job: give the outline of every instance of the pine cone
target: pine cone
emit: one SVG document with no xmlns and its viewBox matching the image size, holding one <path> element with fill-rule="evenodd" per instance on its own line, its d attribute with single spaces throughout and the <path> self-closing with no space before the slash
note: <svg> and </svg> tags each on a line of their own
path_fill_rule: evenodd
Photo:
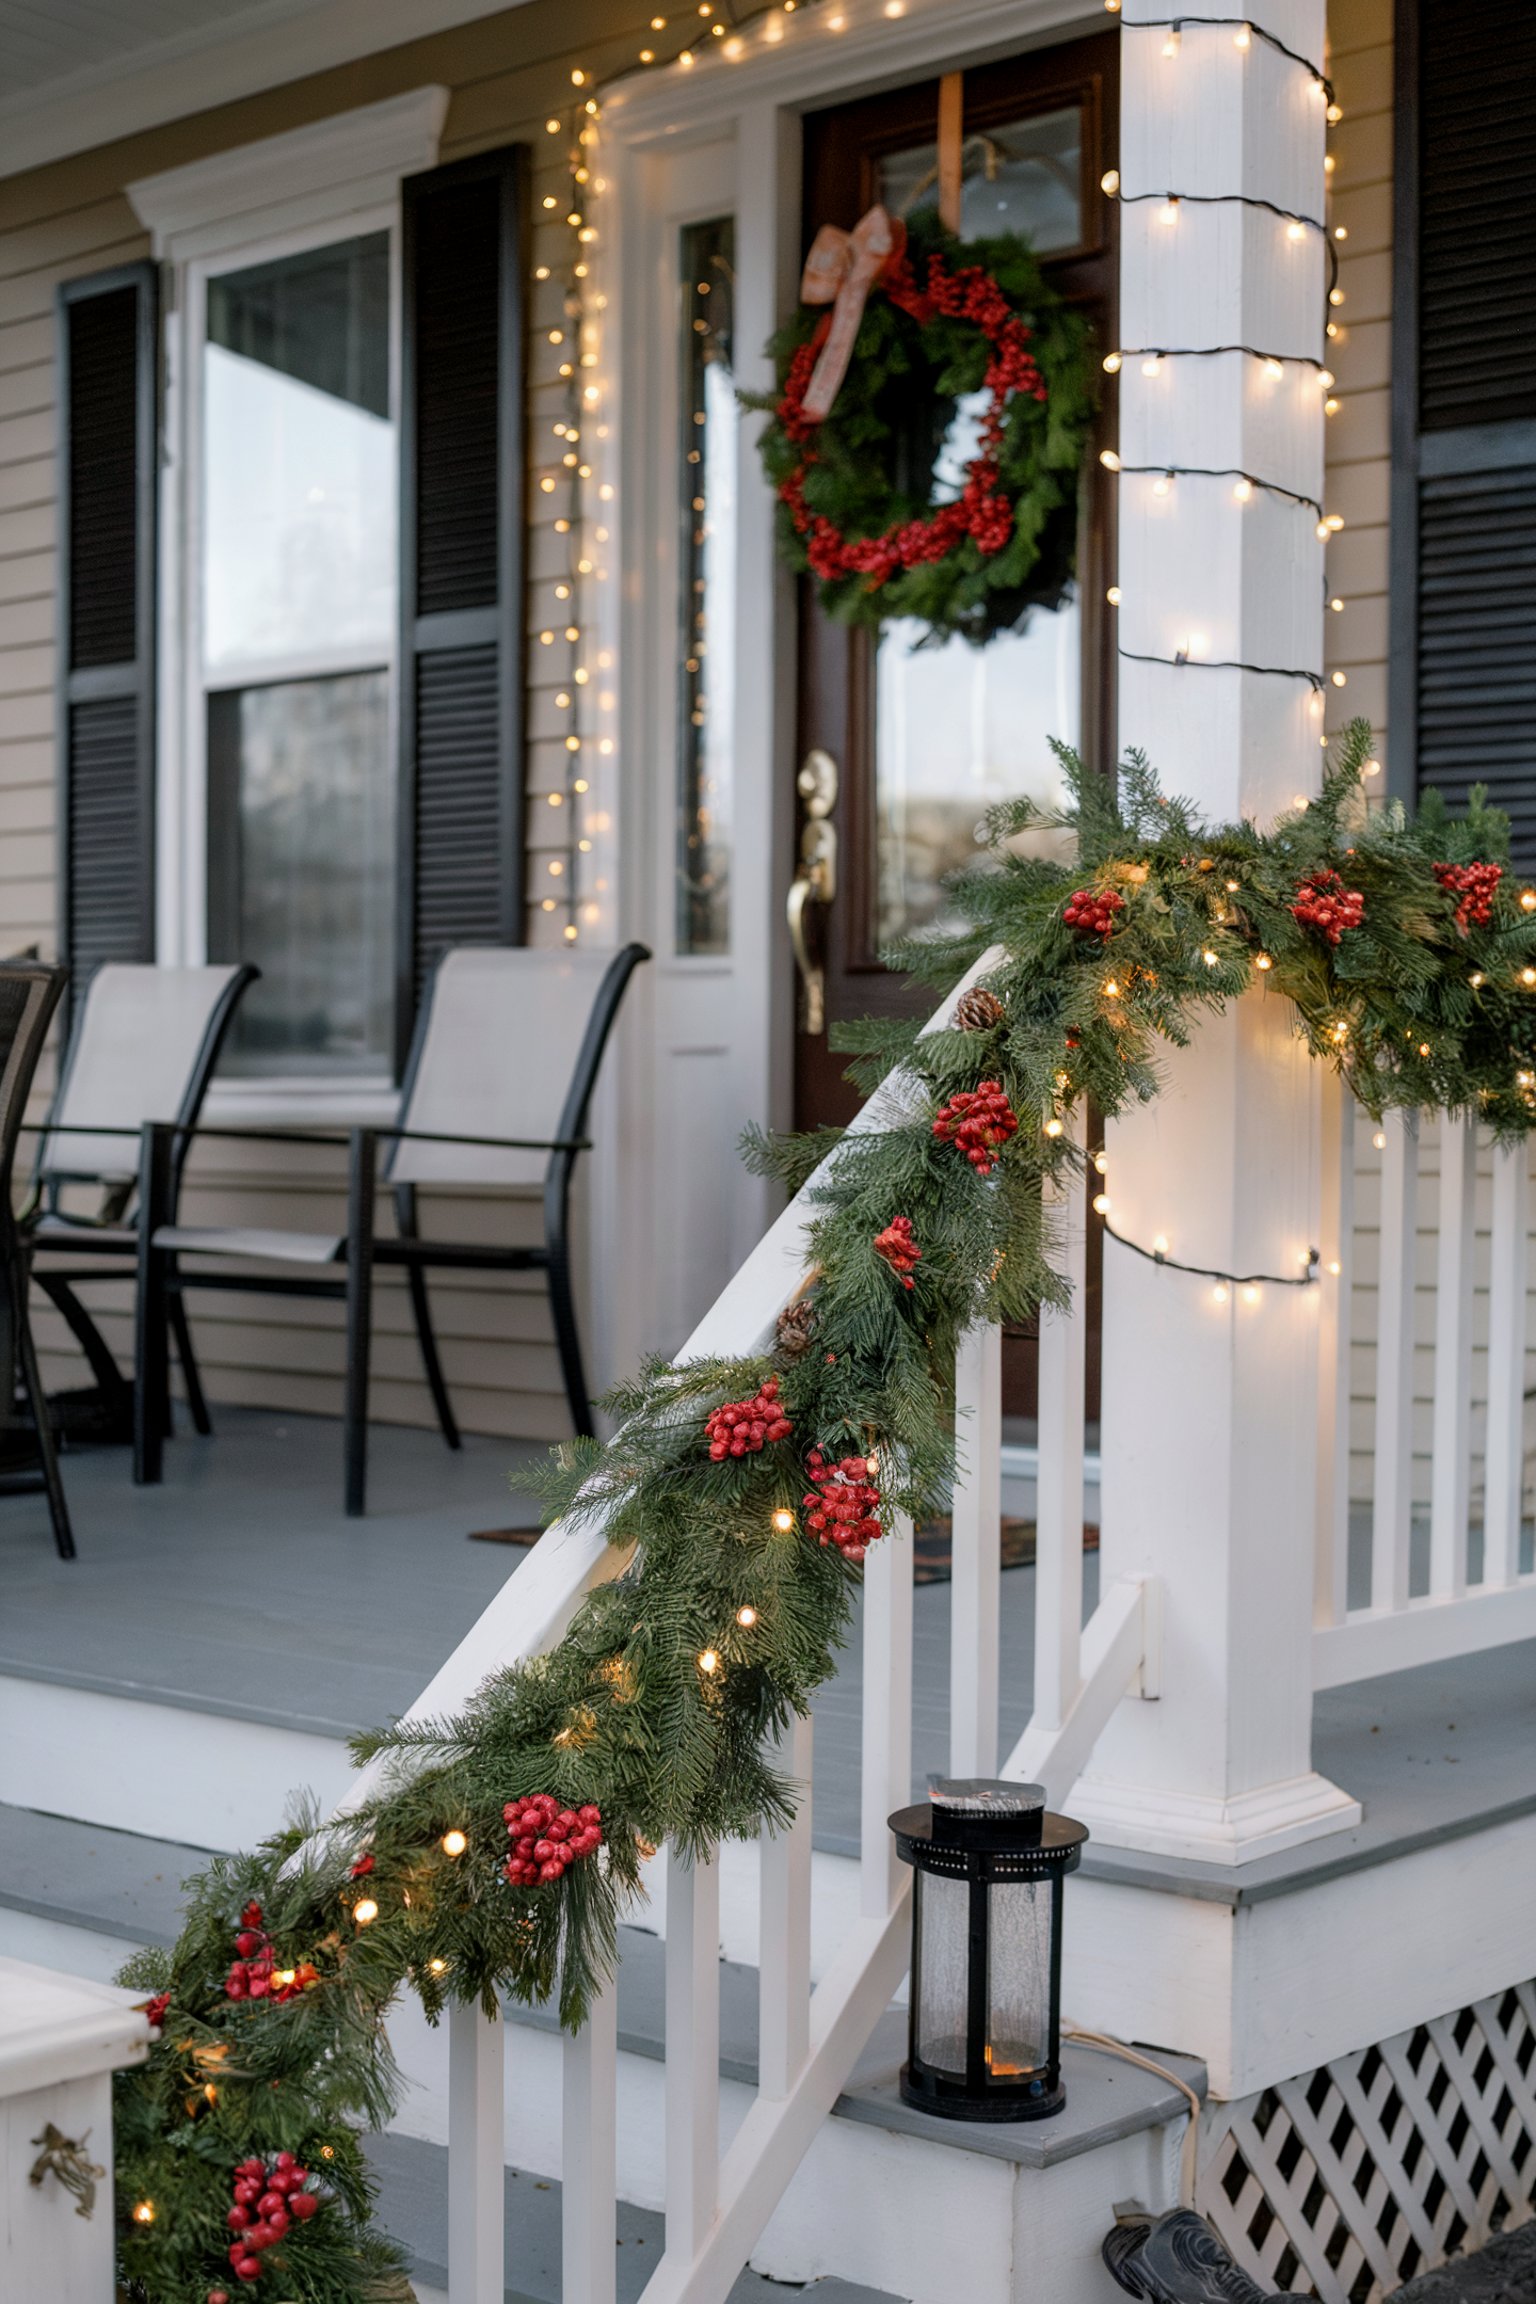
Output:
<svg viewBox="0 0 1536 2304">
<path fill-rule="evenodd" d="M 814 1339 L 815 1309 L 810 1297 L 803 1297 L 780 1313 L 777 1323 L 778 1347 L 787 1359 L 798 1359 L 809 1349 Z"/>
<path fill-rule="evenodd" d="M 975 987 L 964 994 L 957 1003 L 953 1015 L 953 1028 L 966 1031 L 981 1031 L 991 1029 L 1002 1021 L 1006 1012 L 1003 1004 L 995 994 L 984 987 Z"/>
</svg>

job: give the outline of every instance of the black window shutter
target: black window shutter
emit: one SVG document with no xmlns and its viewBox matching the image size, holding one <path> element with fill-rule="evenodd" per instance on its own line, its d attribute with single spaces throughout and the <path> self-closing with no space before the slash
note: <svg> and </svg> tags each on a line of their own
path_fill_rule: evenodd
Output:
<svg viewBox="0 0 1536 2304">
<path fill-rule="evenodd" d="M 1523 872 L 1536 872 L 1536 104 L 1536 7 L 1518 0 L 1398 0 L 1397 23 L 1396 246 L 1394 296 L 1392 615 L 1389 730 L 1393 787 L 1406 798 L 1433 787 L 1458 808 L 1478 782 L 1511 817 L 1514 861 Z"/>
<path fill-rule="evenodd" d="M 525 439 L 527 150 L 515 145 L 405 180 L 403 193 L 403 320 L 400 563 L 400 805 L 399 1024 L 403 1049 L 425 974 L 442 951 L 454 944 L 517 942 L 522 934 Z"/>
<path fill-rule="evenodd" d="M 102 961 L 146 961 L 154 957 L 156 509 L 157 485 L 157 275 L 146 261 L 63 283 L 58 290 L 60 622 L 57 690 L 60 836 L 60 948 L 78 988 Z"/>
</svg>

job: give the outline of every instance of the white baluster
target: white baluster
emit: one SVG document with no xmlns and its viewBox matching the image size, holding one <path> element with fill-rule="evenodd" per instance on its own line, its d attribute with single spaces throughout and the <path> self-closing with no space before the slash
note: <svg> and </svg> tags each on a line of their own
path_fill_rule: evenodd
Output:
<svg viewBox="0 0 1536 2304">
<path fill-rule="evenodd" d="M 1417 1112 L 1394 1112 L 1386 1117 L 1381 1167 L 1374 1485 L 1370 1606 L 1377 1610 L 1401 1608 L 1407 1604 L 1412 1506 L 1413 1368 L 1419 1128 Z"/>
<path fill-rule="evenodd" d="M 787 1831 L 760 1839 L 760 1947 L 759 2086 L 762 2096 L 778 2100 L 788 2095 L 804 2066 L 809 2046 L 811 1924 L 812 1722 L 796 1718 L 776 1749 L 779 1766 L 802 1790 L 795 1818 Z"/>
<path fill-rule="evenodd" d="M 867 1917 L 883 1918 L 901 1895 L 903 1873 L 887 1823 L 888 1815 L 911 1800 L 913 1534 L 910 1519 L 900 1514 L 886 1536 L 870 1546 L 864 1565 L 864 1611 L 861 1788 L 861 1909 Z"/>
<path fill-rule="evenodd" d="M 990 1323 L 973 1326 L 961 1336 L 956 1357 L 956 1471 L 952 1501 L 952 1544 L 949 1767 L 954 1776 L 993 1776 L 998 1765 L 999 1607 L 1001 1488 L 1001 1329 Z"/>
<path fill-rule="evenodd" d="M 1466 1590 L 1469 1504 L 1473 1265 L 1476 1170 L 1476 1121 L 1443 1115 L 1440 1124 L 1440 1167 L 1429 1590 L 1434 1597 L 1460 1597 Z"/>
<path fill-rule="evenodd" d="M 504 2032 L 500 2020 L 487 2020 L 478 2006 L 453 2003 L 449 2011 L 449 2304 L 504 2304 Z"/>
<path fill-rule="evenodd" d="M 666 2250 L 684 2266 L 694 2259 L 714 2220 L 717 2205 L 719 2058 L 719 1877 L 715 1861 L 691 1862 L 669 1845 L 667 1852 L 665 1987 Z"/>
<path fill-rule="evenodd" d="M 562 2143 L 562 2304 L 614 2304 L 616 2273 L 616 2200 L 617 1988 L 611 1978 L 593 1998 L 586 2026 L 563 2042 Z"/>
<path fill-rule="evenodd" d="M 1488 1373 L 1488 1417 L 1485 1455 L 1484 1584 L 1487 1589 L 1511 1584 L 1518 1576 L 1524 1477 L 1524 1401 L 1528 1268 L 1528 1145 L 1524 1141 L 1494 1151 Z"/>
<path fill-rule="evenodd" d="M 1053 1205 L 1057 1230 L 1056 1265 L 1071 1286 L 1071 1303 L 1065 1310 L 1041 1309 L 1039 1328 L 1037 1526 L 1034 1708 L 1030 1727 L 1052 1732 L 1062 1725 L 1080 1687 L 1083 1594 L 1084 1451 L 1086 1310 L 1086 1181 L 1076 1173 L 1065 1181 Z M 1072 1120 L 1076 1140 L 1082 1142 L 1081 1113 Z"/>
<path fill-rule="evenodd" d="M 1338 1077 L 1329 1071 L 1321 1084 L 1320 1300 L 1317 1515 L 1313 1622 L 1320 1627 L 1342 1622 L 1348 1607 L 1350 1468 L 1350 1361 L 1353 1259 L 1355 1102 Z"/>
</svg>

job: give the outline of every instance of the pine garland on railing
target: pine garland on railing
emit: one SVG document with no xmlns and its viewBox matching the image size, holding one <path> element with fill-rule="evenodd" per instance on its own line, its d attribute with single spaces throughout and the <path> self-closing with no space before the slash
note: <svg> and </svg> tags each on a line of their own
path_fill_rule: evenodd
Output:
<svg viewBox="0 0 1536 2304">
<path fill-rule="evenodd" d="M 360 2131 L 386 2118 L 395 2089 L 383 2017 L 407 1984 L 433 2019 L 453 2000 L 557 2000 L 563 2024 L 579 2026 L 648 1853 L 666 1839 L 694 1852 L 784 1824 L 796 1797 L 770 1758 L 775 1736 L 832 1672 L 864 1551 L 907 1515 L 943 1508 L 952 1467 L 954 1346 L 972 1320 L 1021 1321 L 1065 1294 L 1052 1267 L 1042 1185 L 1080 1160 L 1066 1117 L 1085 1096 L 1110 1115 L 1156 1095 L 1156 1052 L 1252 985 L 1290 999 L 1308 1045 L 1340 1071 L 1368 1112 L 1422 1105 L 1471 1113 L 1508 1139 L 1536 1124 L 1536 892 L 1517 888 L 1507 868 L 1507 827 L 1479 796 L 1455 823 L 1433 796 L 1413 821 L 1395 806 L 1367 814 L 1360 781 L 1370 730 L 1355 723 L 1319 798 L 1262 834 L 1250 825 L 1208 829 L 1132 755 L 1114 787 L 1062 752 L 1072 800 L 1059 815 L 1017 802 L 989 818 L 990 857 L 955 887 L 966 933 L 902 952 L 913 973 L 947 986 L 993 948 L 1002 953 L 941 1031 L 870 1025 L 848 1035 L 864 1085 L 887 1084 L 871 1125 L 752 1147 L 752 1158 L 807 1194 L 809 1280 L 761 1357 L 649 1367 L 610 1399 L 618 1436 L 559 1450 L 548 1481 L 553 1509 L 596 1525 L 629 1559 L 590 1594 L 551 1653 L 496 1674 L 457 1719 L 360 1738 L 357 1756 L 388 1761 L 381 1790 L 323 1831 L 302 1823 L 248 1856 L 216 1862 L 191 1885 L 182 1938 L 132 1965 L 162 2032 L 145 2066 L 118 2078 L 117 2154 L 122 2281 L 139 2304 L 208 2304 L 257 2289 L 302 2304 L 364 2304 L 407 2294 L 392 2248 L 375 2233 Z M 1018 852 L 1020 834 L 1075 833 L 1073 866 Z"/>
</svg>

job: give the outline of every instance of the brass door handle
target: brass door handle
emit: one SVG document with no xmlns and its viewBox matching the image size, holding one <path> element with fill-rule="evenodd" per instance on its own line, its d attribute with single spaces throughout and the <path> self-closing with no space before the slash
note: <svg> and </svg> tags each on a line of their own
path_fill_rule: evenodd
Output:
<svg viewBox="0 0 1536 2304">
<path fill-rule="evenodd" d="M 836 763 L 827 752 L 817 749 L 808 754 L 797 779 L 797 787 L 808 814 L 800 835 L 800 870 L 788 893 L 786 913 L 792 947 L 803 990 L 802 1029 L 817 1038 L 825 1032 L 825 970 L 812 954 L 807 933 L 806 911 L 812 903 L 829 904 L 836 895 L 837 832 L 830 818 L 837 796 L 838 772 Z"/>
</svg>

